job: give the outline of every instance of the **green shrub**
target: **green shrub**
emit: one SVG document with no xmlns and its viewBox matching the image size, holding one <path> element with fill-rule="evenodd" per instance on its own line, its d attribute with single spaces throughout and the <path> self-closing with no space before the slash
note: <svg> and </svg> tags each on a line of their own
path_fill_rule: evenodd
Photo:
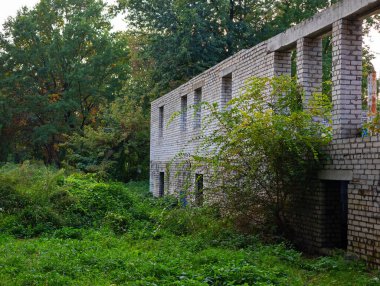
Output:
<svg viewBox="0 0 380 286">
<path fill-rule="evenodd" d="M 10 214 L 17 212 L 18 210 L 23 208 L 27 204 L 26 199 L 27 198 L 21 195 L 13 186 L 9 185 L 4 182 L 3 181 L 1 186 L 0 184 L 0 208 L 1 212 L 5 213 Z"/>
<path fill-rule="evenodd" d="M 162 226 L 167 230 L 176 235 L 186 235 L 198 233 L 205 230 L 210 233 L 216 232 L 224 226 L 220 225 L 223 223 L 217 216 L 214 210 L 209 208 L 186 208 L 178 207 L 168 211 L 162 219 Z"/>
<path fill-rule="evenodd" d="M 208 174 L 208 187 L 204 189 L 204 194 L 212 198 L 212 202 L 225 211 L 225 215 L 235 220 L 235 224 L 240 230 L 249 232 L 258 227 L 264 232 L 271 232 L 274 236 L 288 234 L 288 210 L 292 207 L 295 190 L 308 190 L 313 188 L 312 180 L 321 167 L 325 155 L 325 148 L 331 140 L 331 127 L 326 126 L 321 120 L 315 121 L 315 117 L 325 120 L 331 120 L 331 102 L 328 96 L 315 93 L 308 102 L 307 109 L 303 104 L 304 92 L 295 79 L 287 76 L 270 78 L 259 78 L 253 77 L 247 80 L 243 90 L 222 109 L 217 103 L 202 102 L 202 109 L 208 115 L 203 118 L 203 131 L 194 140 L 198 146 L 194 154 L 179 153 L 175 161 L 182 160 L 182 166 L 191 166 L 188 174 L 199 173 Z M 192 193 L 191 175 L 185 178 L 188 193 Z M 209 126 L 213 126 L 214 132 L 208 132 Z M 178 115 L 174 113 L 172 120 Z"/>
<path fill-rule="evenodd" d="M 179 285 L 321 285 L 378 285 L 379 277 L 368 275 L 363 264 L 345 261 L 342 256 L 313 259 L 306 259 L 297 251 L 287 248 L 285 244 L 273 245 L 263 245 L 257 237 L 236 233 L 229 222 L 221 218 L 219 210 L 208 207 L 202 208 L 181 208 L 174 197 L 154 199 L 149 192 L 146 182 L 125 184 L 99 181 L 94 177 L 77 174 L 66 176 L 60 171 L 37 165 L 8 166 L 0 167 L 0 186 L 10 186 L 1 190 L 6 197 L 2 204 L 8 211 L 0 210 L 0 285 L 160 285 L 164 286 Z M 36 236 L 40 236 L 32 239 L 14 239 Z"/>
<path fill-rule="evenodd" d="M 122 234 L 127 232 L 130 226 L 133 219 L 132 215 L 131 214 L 127 214 L 123 215 L 117 213 L 109 212 L 105 215 L 104 219 L 104 223 L 106 227 L 107 225 L 114 233 L 118 234 Z"/>
<path fill-rule="evenodd" d="M 79 240 L 83 239 L 83 234 L 82 230 L 76 228 L 68 227 L 64 227 L 60 229 L 55 231 L 51 234 L 50 235 L 55 238 L 66 239 L 79 239 Z"/>
<path fill-rule="evenodd" d="M 136 185 L 136 192 L 132 192 L 125 184 L 113 182 L 103 182 L 90 175 L 74 174 L 67 176 L 62 171 L 36 164 L 26 163 L 22 165 L 14 165 L 8 164 L 0 168 L 0 214 L 0 231 L 8 233 L 20 238 L 38 236 L 44 233 L 50 233 L 63 228 L 88 228 L 95 227 L 100 228 L 105 227 L 119 234 L 125 233 L 132 224 L 139 224 L 135 221 L 144 221 L 149 224 L 155 221 L 150 215 L 154 201 L 148 199 L 146 188 Z M 149 227 L 151 232 L 154 227 Z M 145 204 L 144 200 L 150 203 Z"/>
</svg>

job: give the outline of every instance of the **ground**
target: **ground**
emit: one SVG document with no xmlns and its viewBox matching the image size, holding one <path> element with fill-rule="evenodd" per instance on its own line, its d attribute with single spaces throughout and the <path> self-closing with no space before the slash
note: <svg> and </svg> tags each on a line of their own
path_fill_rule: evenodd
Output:
<svg viewBox="0 0 380 286">
<path fill-rule="evenodd" d="M 18 240 L 4 235 L 0 240 L 0 285 L 206 285 L 363 285 L 380 285 L 379 280 L 371 273 L 367 273 L 363 265 L 344 261 L 341 256 L 312 259 L 301 258 L 299 253 L 288 249 L 282 245 L 263 245 L 257 242 L 243 248 L 237 247 L 239 241 L 227 241 L 215 243 L 206 242 L 200 237 L 188 236 L 180 237 L 172 236 L 156 239 L 135 240 L 127 235 L 117 236 L 91 230 L 85 232 L 81 239 L 66 239 L 46 237 L 36 239 Z"/>
<path fill-rule="evenodd" d="M 213 208 L 182 208 L 173 198 L 155 199 L 149 194 L 147 182 L 125 184 L 121 183 L 101 181 L 93 177 L 79 174 L 67 175 L 63 172 L 30 166 L 6 166 L 0 169 L 0 250 L 0 285 L 150 285 L 343 285 L 380 285 L 379 272 L 367 270 L 365 265 L 359 261 L 347 261 L 341 252 L 332 257 L 306 258 L 287 243 L 265 243 L 256 235 L 239 234 L 228 221 L 222 220 Z"/>
</svg>

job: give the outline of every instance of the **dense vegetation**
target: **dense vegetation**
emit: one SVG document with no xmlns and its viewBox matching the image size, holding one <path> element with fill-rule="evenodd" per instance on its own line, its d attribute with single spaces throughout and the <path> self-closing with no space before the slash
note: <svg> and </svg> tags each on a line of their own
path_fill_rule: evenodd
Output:
<svg viewBox="0 0 380 286">
<path fill-rule="evenodd" d="M 147 179 L 149 164 L 149 107 L 152 100 L 240 50 L 254 45 L 305 19 L 336 1 L 295 0 L 291 1 L 216 0 L 211 1 L 155 0 L 119 0 L 117 5 L 110 7 L 100 0 L 41 0 L 33 9 L 20 9 L 16 17 L 7 20 L 0 35 L 0 163 L 0 285 L 379 285 L 379 278 L 373 273 L 367 273 L 363 263 L 345 260 L 341 255 L 323 258 L 305 258 L 279 238 L 264 242 L 260 232 L 250 235 L 239 233 L 235 221 L 253 221 L 241 204 L 233 207 L 246 217 L 228 215 L 220 211 L 220 206 L 187 208 L 180 205 L 175 197 L 152 199 L 146 182 L 133 182 Z M 311 156 L 322 141 L 307 142 L 301 140 L 292 144 L 291 139 L 299 131 L 310 132 L 310 114 L 301 113 L 298 100 L 296 108 L 301 117 L 288 118 L 269 114 L 257 121 L 257 110 L 249 110 L 254 116 L 243 118 L 235 107 L 216 115 L 234 122 L 229 134 L 231 139 L 238 133 L 237 141 L 223 141 L 226 152 L 217 156 L 221 164 L 225 158 L 233 158 L 239 150 L 252 151 L 239 143 L 252 143 L 248 139 L 279 139 L 259 146 L 267 148 L 265 155 L 288 163 L 282 170 L 272 168 L 280 165 L 264 156 L 256 164 L 266 163 L 265 175 L 279 178 L 279 174 L 290 166 L 304 163 L 306 157 L 317 162 L 319 158 Z M 127 11 L 126 32 L 112 32 L 111 21 L 115 14 Z M 328 37 L 324 41 L 324 79 L 331 78 L 331 43 Z M 255 137 L 254 123 L 250 132 L 240 132 L 250 120 L 266 125 L 273 123 L 274 129 Z M 251 193 L 253 176 L 248 178 L 240 195 L 250 194 L 251 198 L 261 190 Z M 277 185 L 291 189 L 292 178 L 283 173 Z M 275 148 L 279 142 L 298 150 L 296 155 Z M 247 170 L 242 167 L 239 174 L 232 167 L 230 183 Z M 371 70 L 370 54 L 365 54 L 365 74 Z M 251 203 L 239 198 L 234 189 L 235 202 Z M 234 104 L 248 103 L 244 96 Z M 286 131 L 272 138 L 270 132 Z M 258 89 L 255 96 L 261 96 L 263 90 Z M 302 176 L 307 174 L 300 172 L 291 175 Z M 311 144 L 301 152 L 306 143 Z M 286 129 L 293 124 L 294 130 Z M 290 91 L 298 88 L 292 85 Z"/>
<path fill-rule="evenodd" d="M 21 162 L 28 160 L 41 160 L 48 164 L 69 167 L 115 179 L 125 181 L 147 178 L 149 142 L 149 110 L 151 101 L 212 66 L 244 48 L 248 48 L 281 32 L 337 1 L 327 0 L 322 1 L 308 0 L 282 1 L 231 0 L 203 1 L 161 0 L 157 1 L 119 0 L 115 6 L 107 6 L 103 0 L 41 0 L 33 9 L 20 9 L 17 16 L 7 20 L 0 35 L 0 161 Z M 324 81 L 331 79 L 331 41 L 328 36 L 324 41 Z M 111 20 L 117 14 L 126 12 L 126 32 L 112 32 Z M 373 68 L 370 62 L 372 55 L 366 50 L 364 57 L 364 79 Z M 367 22 L 373 25 L 377 23 L 375 18 Z M 330 92 L 330 86 L 324 85 L 325 92 Z"/>
<path fill-rule="evenodd" d="M 332 105 L 329 96 L 319 93 L 311 95 L 305 108 L 303 89 L 298 85 L 296 80 L 288 76 L 281 76 L 272 78 L 250 78 L 239 96 L 230 100 L 223 109 L 216 103 L 212 104 L 205 102 L 195 107 L 204 109 L 203 129 L 196 139 L 198 147 L 193 154 L 179 154 L 178 158 L 191 168 L 193 173 L 212 174 L 207 176 L 207 187 L 203 191 L 204 195 L 211 198 L 213 204 L 224 209 L 230 218 L 234 217 L 238 225 L 246 231 L 263 227 L 281 235 L 294 232 L 289 222 L 290 209 L 294 208 L 294 200 L 302 191 L 313 192 L 313 180 L 327 155 L 323 152 L 332 139 L 331 118 Z M 186 185 L 188 197 L 194 196 L 193 177 L 189 174 Z M 209 132 L 209 126 L 214 126 L 215 132 Z"/>
<path fill-rule="evenodd" d="M 100 0 L 41 0 L 33 9 L 21 9 L 16 16 L 7 20 L 0 35 L 0 161 L 21 162 L 28 160 L 41 160 L 48 164 L 69 167 L 119 180 L 147 179 L 149 140 L 149 104 L 152 100 L 238 51 L 256 44 L 311 16 L 315 12 L 336 2 L 307 0 L 287 1 L 181 1 L 149 1 L 119 0 L 117 5 L 110 7 Z M 126 12 L 127 31 L 123 32 L 112 32 L 110 22 L 115 13 Z M 331 52 L 330 43 L 326 41 L 326 55 Z"/>
<path fill-rule="evenodd" d="M 345 260 L 339 255 L 323 258 L 306 258 L 283 243 L 264 245 L 258 237 L 238 234 L 229 221 L 221 218 L 217 209 L 197 208 L 189 209 L 178 206 L 175 198 L 153 199 L 149 193 L 147 183 L 132 183 L 126 184 L 100 181 L 94 177 L 76 174 L 67 175 L 60 171 L 41 166 L 25 164 L 20 166 L 7 165 L 0 168 L 0 196 L 7 199 L 0 201 L 0 245 L 0 285 L 206 285 L 378 285 L 380 279 L 373 273 L 367 273 L 364 264 Z"/>
</svg>

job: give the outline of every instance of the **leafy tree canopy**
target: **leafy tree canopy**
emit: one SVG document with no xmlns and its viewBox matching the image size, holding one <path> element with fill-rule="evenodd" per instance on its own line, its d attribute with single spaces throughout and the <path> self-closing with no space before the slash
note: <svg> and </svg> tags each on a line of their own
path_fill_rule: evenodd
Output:
<svg viewBox="0 0 380 286">
<path fill-rule="evenodd" d="M 147 179 L 149 164 L 149 116 L 143 112 L 141 107 L 129 97 L 125 96 L 116 100 L 110 104 L 101 106 L 98 117 L 99 119 L 97 125 L 86 126 L 83 133 L 76 133 L 69 137 L 66 143 L 61 146 L 66 152 L 64 163 L 69 167 L 89 173 L 96 173 L 104 178 L 110 178 L 125 181 L 140 179 Z"/>
<path fill-rule="evenodd" d="M 99 105 L 117 97 L 128 74 L 128 63 L 126 45 L 124 38 L 115 36 L 110 32 L 111 26 L 110 22 L 111 16 L 107 11 L 106 6 L 101 0 L 41 0 L 32 10 L 24 8 L 18 12 L 17 16 L 9 19 L 4 25 L 4 30 L 0 35 L 0 86 L 8 107 L 14 114 L 8 127 L 8 139 L 16 142 L 14 153 L 22 159 L 29 156 L 43 159 L 48 163 L 60 163 L 58 145 L 63 139 L 62 135 L 81 130 L 94 121 Z M 27 154 L 21 155 L 27 149 Z M 1 137 L 0 141 L 7 140 Z"/>
<path fill-rule="evenodd" d="M 242 49 L 251 47 L 285 30 L 291 26 L 311 16 L 319 10 L 328 6 L 335 1 L 295 0 L 297 1 L 234 0 L 191 1 L 175 0 L 154 0 L 150 1 L 132 0 L 119 0 L 119 10 L 128 10 L 127 21 L 131 26 L 131 30 L 137 33 L 147 35 L 149 41 L 142 44 L 142 53 L 153 60 L 153 78 L 157 96 L 177 86 L 203 71 Z"/>
</svg>

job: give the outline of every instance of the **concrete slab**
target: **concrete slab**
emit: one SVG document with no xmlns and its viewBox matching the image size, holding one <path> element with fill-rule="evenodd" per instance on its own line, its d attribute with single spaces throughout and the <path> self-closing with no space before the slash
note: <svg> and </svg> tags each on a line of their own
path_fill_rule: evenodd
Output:
<svg viewBox="0 0 380 286">
<path fill-rule="evenodd" d="M 350 170 L 323 170 L 318 173 L 318 178 L 322 180 L 335 181 L 351 181 L 353 178 L 353 172 Z"/>
<path fill-rule="evenodd" d="M 364 17 L 372 14 L 380 9 L 380 0 L 344 0 L 315 15 L 311 18 L 299 24 L 272 38 L 268 41 L 267 48 L 268 52 L 271 52 L 288 49 L 296 45 L 297 40 L 304 37 L 317 37 L 329 32 L 332 28 L 332 24 L 340 19 Z"/>
</svg>

